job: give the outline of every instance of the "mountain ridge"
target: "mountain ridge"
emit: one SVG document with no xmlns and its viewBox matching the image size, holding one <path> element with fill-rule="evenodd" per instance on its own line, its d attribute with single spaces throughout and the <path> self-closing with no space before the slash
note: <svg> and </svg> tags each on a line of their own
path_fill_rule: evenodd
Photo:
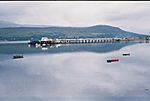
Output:
<svg viewBox="0 0 150 101">
<path fill-rule="evenodd" d="M 56 26 L 49 26 L 43 27 L 37 26 L 39 27 L 31 26 L 21 26 L 15 25 L 18 27 L 10 27 L 0 28 L 0 40 L 30 40 L 31 38 L 35 38 L 39 39 L 44 36 L 46 37 L 53 38 L 117 38 L 115 37 L 124 38 L 141 38 L 150 37 L 147 35 L 140 34 L 138 33 L 130 32 L 123 30 L 118 27 L 116 27 L 108 25 L 97 25 L 86 27 L 74 27 Z"/>
</svg>

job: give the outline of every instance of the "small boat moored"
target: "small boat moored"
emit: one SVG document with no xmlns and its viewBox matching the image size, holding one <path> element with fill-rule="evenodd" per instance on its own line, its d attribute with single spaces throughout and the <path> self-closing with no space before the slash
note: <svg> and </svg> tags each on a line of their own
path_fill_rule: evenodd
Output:
<svg viewBox="0 0 150 101">
<path fill-rule="evenodd" d="M 124 53 L 121 55 L 126 56 L 130 56 L 130 53 Z"/>
<path fill-rule="evenodd" d="M 106 63 L 116 62 L 120 61 L 118 60 L 120 59 L 114 58 L 106 61 L 108 62 Z"/>
<path fill-rule="evenodd" d="M 14 55 L 13 58 L 14 59 L 24 58 L 23 55 Z"/>
</svg>

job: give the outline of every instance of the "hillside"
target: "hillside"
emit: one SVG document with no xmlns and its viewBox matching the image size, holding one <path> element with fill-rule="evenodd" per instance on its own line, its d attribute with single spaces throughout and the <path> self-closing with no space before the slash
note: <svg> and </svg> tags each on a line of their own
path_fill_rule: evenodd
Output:
<svg viewBox="0 0 150 101">
<path fill-rule="evenodd" d="M 88 38 L 86 37 L 91 38 L 108 38 L 121 37 L 119 38 L 125 37 L 129 38 L 134 37 L 138 37 L 140 38 L 147 37 L 147 35 L 143 35 L 131 32 L 128 32 L 121 29 L 120 28 L 106 25 L 95 25 L 97 26 L 85 27 L 18 27 L 4 28 L 0 28 L 0 40 L 30 40 L 31 38 L 35 38 L 39 39 L 43 36 L 45 36 L 51 38 Z"/>
</svg>

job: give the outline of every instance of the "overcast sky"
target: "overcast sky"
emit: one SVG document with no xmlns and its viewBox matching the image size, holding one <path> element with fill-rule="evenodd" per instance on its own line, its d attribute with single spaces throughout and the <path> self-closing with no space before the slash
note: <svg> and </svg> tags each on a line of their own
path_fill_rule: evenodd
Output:
<svg viewBox="0 0 150 101">
<path fill-rule="evenodd" d="M 41 2 L 26 2 L 20 1 L 22 2 L 17 2 L 13 1 L 13 2 L 8 1 L 6 2 L 0 2 L 0 20 L 10 21 L 13 22 L 21 24 L 35 24 L 42 25 L 73 26 L 89 26 L 98 24 L 102 24 L 116 26 L 128 31 L 137 32 L 146 34 L 150 33 L 150 28 L 149 30 L 150 22 L 150 2 L 138 2 L 134 1 L 130 2 L 124 1 L 126 2 L 120 1 L 121 2 L 114 1 L 116 2 L 109 1 L 105 2 L 99 1 L 70 1 L 71 2 L 63 1 L 57 1 L 45 2 L 47 1 Z"/>
</svg>

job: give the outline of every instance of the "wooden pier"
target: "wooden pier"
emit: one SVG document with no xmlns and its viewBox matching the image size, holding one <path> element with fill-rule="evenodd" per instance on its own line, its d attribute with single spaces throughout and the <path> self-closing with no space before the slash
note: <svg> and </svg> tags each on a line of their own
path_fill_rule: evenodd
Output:
<svg viewBox="0 0 150 101">
<path fill-rule="evenodd" d="M 32 45 L 39 44 L 44 45 L 42 44 L 46 45 L 57 44 L 73 44 L 88 43 L 111 43 L 123 41 L 129 41 L 129 39 L 125 38 L 86 38 L 72 39 L 49 39 L 46 37 L 42 37 L 41 40 L 35 41 L 30 41 L 29 44 L 34 44 Z"/>
</svg>

